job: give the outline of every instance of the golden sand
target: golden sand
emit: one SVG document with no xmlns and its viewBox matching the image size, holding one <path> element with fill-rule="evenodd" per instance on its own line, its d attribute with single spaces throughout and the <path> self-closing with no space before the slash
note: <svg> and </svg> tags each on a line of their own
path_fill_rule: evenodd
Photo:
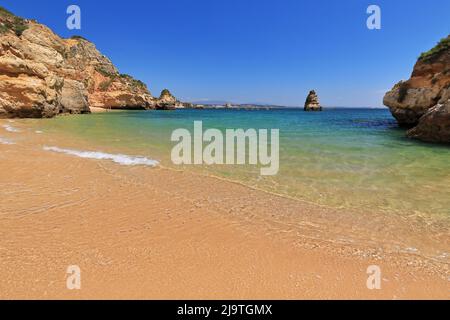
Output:
<svg viewBox="0 0 450 320">
<path fill-rule="evenodd" d="M 115 112 L 120 112 L 121 110 L 108 109 L 99 107 L 90 107 L 90 112 L 93 113 L 98 113 Z"/>
<path fill-rule="evenodd" d="M 104 108 L 94 107 L 90 107 L 91 114 L 92 113 L 102 113 L 110 111 Z"/>
<path fill-rule="evenodd" d="M 176 171 L 160 167 L 126 167 L 111 162 L 78 158 L 44 151 L 39 136 L 28 132 L 8 133 L 1 129 L 1 137 L 15 139 L 16 144 L 0 144 L 0 298 L 5 299 L 281 299 L 373 299 L 450 298 L 448 265 L 425 264 L 404 254 L 379 254 L 354 244 L 344 245 L 313 236 L 336 228 L 320 218 L 332 213 L 329 209 L 247 188 L 241 185 L 184 171 Z M 382 290 L 368 290 L 366 269 L 371 265 L 379 265 L 382 271 Z M 304 218 L 302 227 L 293 229 L 269 217 L 292 211 Z M 68 290 L 66 286 L 66 268 L 77 264 L 81 270 L 81 290 Z M 342 231 L 351 226 L 341 226 Z"/>
</svg>

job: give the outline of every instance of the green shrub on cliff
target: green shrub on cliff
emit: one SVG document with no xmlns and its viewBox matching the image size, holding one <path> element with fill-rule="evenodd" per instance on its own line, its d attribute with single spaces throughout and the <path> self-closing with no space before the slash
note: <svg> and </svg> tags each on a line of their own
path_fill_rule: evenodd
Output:
<svg viewBox="0 0 450 320">
<path fill-rule="evenodd" d="M 98 66 L 94 69 L 98 72 L 105 77 L 111 78 L 112 79 L 116 78 L 117 74 L 113 73 L 101 66 Z"/>
<path fill-rule="evenodd" d="M 421 60 L 426 61 L 430 60 L 435 57 L 442 52 L 447 51 L 445 50 L 450 50 L 450 36 L 446 37 L 448 38 L 443 38 L 435 47 L 428 51 L 421 54 L 422 55 L 418 58 Z"/>
<path fill-rule="evenodd" d="M 147 89 L 147 87 L 145 83 L 140 80 L 134 79 L 131 75 L 125 74 L 120 74 L 120 77 L 126 81 L 134 87 L 137 88 Z"/>
<path fill-rule="evenodd" d="M 133 83 L 134 86 L 143 88 L 147 88 L 146 84 L 140 80 L 133 79 L 132 83 Z"/>
<path fill-rule="evenodd" d="M 11 30 L 19 37 L 23 34 L 23 33 L 28 27 L 28 25 L 25 19 L 16 16 L 6 9 L 2 7 L 0 7 L 0 34 L 2 34 Z"/>
<path fill-rule="evenodd" d="M 111 78 L 110 80 L 103 81 L 99 86 L 99 90 L 104 92 L 108 90 L 112 83 L 112 82 Z"/>
<path fill-rule="evenodd" d="M 6 33 L 9 29 L 8 27 L 1 23 L 0 24 L 0 34 Z"/>
<path fill-rule="evenodd" d="M 28 29 L 28 25 L 26 24 L 24 20 L 16 17 L 15 19 L 15 23 L 13 25 L 12 29 L 15 33 L 16 35 L 20 37 L 23 33 L 24 31 Z"/>
<path fill-rule="evenodd" d="M 171 96 L 171 94 L 169 90 L 167 89 L 163 89 L 161 93 L 161 97 L 166 96 Z"/>
<path fill-rule="evenodd" d="M 4 8 L 0 6 L 0 16 L 13 16 L 15 15 L 11 13 L 11 12 Z"/>
<path fill-rule="evenodd" d="M 90 41 L 88 40 L 82 36 L 78 35 L 74 35 L 70 37 L 70 39 L 79 40 L 89 41 L 88 42 Z"/>
</svg>

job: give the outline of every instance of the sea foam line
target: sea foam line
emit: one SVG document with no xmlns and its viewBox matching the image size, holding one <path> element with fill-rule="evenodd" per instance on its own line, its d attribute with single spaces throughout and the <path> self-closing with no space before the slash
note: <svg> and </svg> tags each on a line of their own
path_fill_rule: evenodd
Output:
<svg viewBox="0 0 450 320">
<path fill-rule="evenodd" d="M 3 125 L 3 127 L 6 131 L 16 133 L 22 132 L 20 130 L 10 125 Z"/>
<path fill-rule="evenodd" d="M 140 165 L 153 166 L 151 167 L 157 166 L 160 162 L 145 157 L 139 156 L 132 156 L 120 154 L 111 154 L 102 152 L 90 151 L 84 151 L 69 149 L 65 149 L 57 147 L 52 147 L 44 146 L 43 149 L 47 151 L 62 153 L 83 158 L 102 160 L 110 160 L 114 162 L 119 164 L 129 166 Z"/>
<path fill-rule="evenodd" d="M 8 145 L 12 145 L 15 144 L 15 143 L 8 139 L 7 139 L 0 137 L 0 144 Z"/>
</svg>

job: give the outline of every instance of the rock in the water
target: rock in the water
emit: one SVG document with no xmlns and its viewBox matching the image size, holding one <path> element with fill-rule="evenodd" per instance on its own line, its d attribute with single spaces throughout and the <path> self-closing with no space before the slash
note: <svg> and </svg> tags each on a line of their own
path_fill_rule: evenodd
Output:
<svg viewBox="0 0 450 320">
<path fill-rule="evenodd" d="M 306 100 L 304 110 L 307 111 L 322 111 L 322 108 L 319 102 L 318 96 L 314 90 L 313 90 L 311 91 L 310 91 L 308 96 Z"/>
<path fill-rule="evenodd" d="M 421 117 L 417 126 L 407 132 L 408 137 L 419 139 L 423 141 L 429 142 L 433 142 L 450 143 L 450 99 L 446 103 L 437 105 L 428 110 L 426 114 Z"/>
<path fill-rule="evenodd" d="M 181 104 L 172 94 L 168 89 L 163 89 L 160 96 L 157 100 L 155 105 L 156 109 L 165 110 L 172 110 L 177 108 L 177 106 Z"/>
<path fill-rule="evenodd" d="M 426 53 L 422 54 L 415 66 L 410 79 L 406 81 L 402 81 L 395 85 L 393 89 L 387 93 L 384 98 L 384 104 L 389 107 L 391 112 L 396 119 L 400 126 L 413 128 L 419 125 L 421 127 L 409 131 L 408 136 L 430 142 L 448 142 L 446 137 L 445 128 L 441 126 L 443 119 L 449 115 L 442 111 L 448 103 L 450 96 L 450 36 L 440 41 L 437 46 Z M 432 128 L 433 124 L 438 127 Z M 421 119 L 426 116 L 426 119 Z"/>
<path fill-rule="evenodd" d="M 94 44 L 78 36 L 67 39 L 62 39 L 45 26 L 33 21 L 20 18 L 5 10 L 0 7 L 0 117 L 51 117 L 61 113 L 90 113 L 90 107 L 96 107 L 112 109 L 146 109 L 155 108 L 158 99 L 153 98 L 145 84 L 128 75 L 120 74 L 111 61 L 97 50 Z"/>
</svg>

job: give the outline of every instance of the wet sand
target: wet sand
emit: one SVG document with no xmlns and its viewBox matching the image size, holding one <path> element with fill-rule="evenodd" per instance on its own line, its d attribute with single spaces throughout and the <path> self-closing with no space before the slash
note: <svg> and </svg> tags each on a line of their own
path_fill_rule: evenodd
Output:
<svg viewBox="0 0 450 320">
<path fill-rule="evenodd" d="M 0 127 L 0 136 L 17 144 L 0 144 L 0 299 L 276 299 L 450 299 L 450 286 L 448 264 L 424 260 L 411 254 L 381 251 L 356 242 L 341 243 L 328 240 L 348 229 L 359 228 L 358 224 L 350 224 L 353 214 L 285 198 L 219 179 L 161 167 L 123 166 L 107 161 L 84 159 L 42 150 L 43 137 L 25 130 L 19 133 L 7 132 Z M 369 265 L 380 265 L 382 273 L 382 290 L 369 290 L 366 285 L 367 277 L 366 271 Z M 81 290 L 67 290 L 66 285 L 66 268 L 77 264 L 81 269 Z M 293 226 L 288 217 L 294 214 L 303 218 Z M 444 233 L 440 239 L 444 247 L 450 239 Z M 339 219 L 327 222 L 330 215 L 338 215 Z M 0 125 L 8 123 L 0 119 Z"/>
<path fill-rule="evenodd" d="M 90 112 L 93 113 L 98 113 L 115 112 L 122 112 L 122 110 L 116 109 L 108 109 L 97 107 L 90 107 Z"/>
<path fill-rule="evenodd" d="M 91 114 L 92 113 L 102 113 L 110 111 L 110 110 L 102 108 L 96 107 L 90 107 Z"/>
</svg>

